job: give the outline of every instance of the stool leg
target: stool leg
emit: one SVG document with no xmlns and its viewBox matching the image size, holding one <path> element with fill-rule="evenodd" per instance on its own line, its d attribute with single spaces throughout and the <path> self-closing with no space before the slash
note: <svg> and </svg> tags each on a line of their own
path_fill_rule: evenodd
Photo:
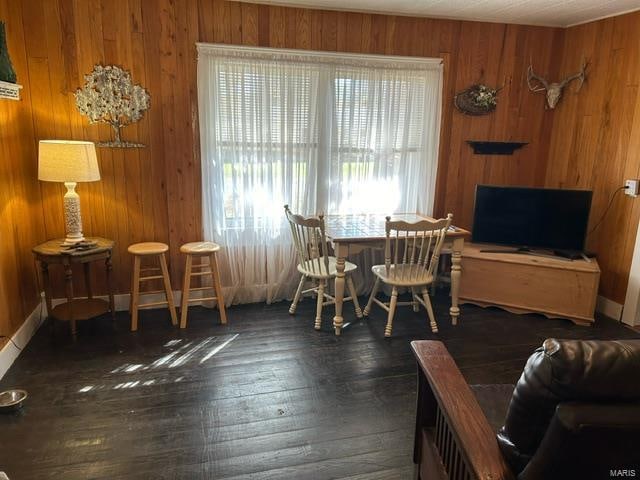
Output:
<svg viewBox="0 0 640 480">
<path fill-rule="evenodd" d="M 130 301 L 131 325 L 131 331 L 137 331 L 138 325 L 138 309 L 139 299 L 140 257 L 134 255 L 134 263 L 132 277 L 132 289 Z"/>
<path fill-rule="evenodd" d="M 180 328 L 185 329 L 187 323 L 188 305 L 190 285 L 191 274 L 192 268 L 192 257 L 189 253 L 187 255 L 184 275 L 183 282 L 183 286 L 181 303 L 180 316 Z"/>
<path fill-rule="evenodd" d="M 225 304 L 222 289 L 220 278 L 219 270 L 216 255 L 215 253 L 210 255 L 210 262 L 212 274 L 212 278 L 214 286 L 215 291 L 215 295 L 217 298 L 217 302 L 220 313 L 221 321 L 222 324 L 227 324 L 227 320 Z"/>
<path fill-rule="evenodd" d="M 128 310 L 130 314 L 133 312 L 133 295 L 134 277 L 135 267 L 132 267 L 131 280 L 131 289 L 129 303 Z M 134 258 L 134 266 L 135 264 L 135 256 Z"/>
<path fill-rule="evenodd" d="M 165 255 L 161 253 L 160 258 L 160 262 L 162 273 L 165 292 L 166 297 L 171 316 L 171 320 L 173 325 L 177 325 L 177 318 L 174 300 L 172 291 L 170 281 Z"/>
</svg>

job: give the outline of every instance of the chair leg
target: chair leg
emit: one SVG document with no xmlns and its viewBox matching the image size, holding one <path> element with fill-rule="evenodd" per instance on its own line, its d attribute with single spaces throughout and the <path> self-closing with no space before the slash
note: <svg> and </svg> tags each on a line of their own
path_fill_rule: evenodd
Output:
<svg viewBox="0 0 640 480">
<path fill-rule="evenodd" d="M 141 262 L 139 256 L 134 256 L 134 263 L 132 277 L 132 290 L 130 300 L 131 326 L 131 331 L 137 331 L 138 327 L 138 315 L 139 293 L 140 264 Z"/>
<path fill-rule="evenodd" d="M 227 324 L 227 320 L 226 309 L 224 298 L 222 291 L 222 286 L 220 276 L 219 268 L 216 254 L 214 253 L 209 256 L 210 266 L 212 273 L 212 277 L 213 283 L 215 290 L 215 295 L 217 298 L 217 303 L 220 314 L 221 324 Z"/>
<path fill-rule="evenodd" d="M 314 328 L 319 331 L 321 327 L 321 317 L 324 299 L 325 280 L 320 280 L 319 282 L 317 296 L 317 306 L 315 323 Z"/>
<path fill-rule="evenodd" d="M 424 302 L 426 306 L 428 316 L 430 323 L 431 329 L 433 333 L 438 333 L 438 329 L 429 295 L 427 288 L 423 286 L 422 294 Z"/>
<path fill-rule="evenodd" d="M 192 255 L 187 254 L 183 283 L 183 284 L 180 313 L 180 328 L 182 329 L 186 328 L 188 311 L 189 297 L 190 284 L 192 267 Z"/>
<path fill-rule="evenodd" d="M 304 284 L 306 280 L 306 276 L 301 274 L 301 278 L 293 299 L 293 301 L 290 307 L 289 312 L 290 314 L 294 315 L 304 286 Z"/>
<path fill-rule="evenodd" d="M 380 277 L 376 277 L 369 299 L 367 303 L 363 312 L 363 316 L 368 316 L 371 310 L 372 305 L 379 288 L 380 281 Z"/>
<path fill-rule="evenodd" d="M 392 289 L 392 293 L 389 308 L 387 324 L 385 330 L 385 337 L 390 337 L 392 332 L 393 320 L 397 303 L 398 290 L 395 285 Z"/>
<path fill-rule="evenodd" d="M 347 277 L 347 286 L 354 305 L 356 316 L 358 318 L 363 318 L 363 314 L 358 301 L 357 294 L 353 280 L 350 274 Z"/>
<path fill-rule="evenodd" d="M 169 274 L 167 266 L 166 259 L 164 254 L 160 254 L 159 257 L 162 274 L 165 293 L 171 317 L 171 321 L 174 326 L 178 324 L 173 294 L 170 282 Z"/>
<path fill-rule="evenodd" d="M 412 301 L 412 307 L 414 312 L 419 312 L 419 304 L 415 297 L 418 293 L 415 287 L 411 287 Z"/>
</svg>

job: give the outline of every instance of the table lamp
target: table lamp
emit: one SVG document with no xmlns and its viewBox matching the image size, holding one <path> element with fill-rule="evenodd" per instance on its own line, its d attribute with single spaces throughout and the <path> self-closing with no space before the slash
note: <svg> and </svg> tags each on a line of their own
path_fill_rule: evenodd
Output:
<svg viewBox="0 0 640 480">
<path fill-rule="evenodd" d="M 38 179 L 42 181 L 64 182 L 67 189 L 64 199 L 64 209 L 66 233 L 64 245 L 72 245 L 84 240 L 80 209 L 80 199 L 75 190 L 76 182 L 87 182 L 100 180 L 100 175 L 94 143 L 85 141 L 57 140 L 41 140 L 39 144 L 38 171 Z"/>
</svg>

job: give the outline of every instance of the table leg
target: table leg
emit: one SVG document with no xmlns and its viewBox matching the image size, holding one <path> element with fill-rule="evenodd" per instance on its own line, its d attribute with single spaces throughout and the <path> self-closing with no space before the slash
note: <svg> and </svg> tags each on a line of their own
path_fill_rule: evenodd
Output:
<svg viewBox="0 0 640 480">
<path fill-rule="evenodd" d="M 40 261 L 40 265 L 42 277 L 42 287 L 44 291 L 45 297 L 45 301 L 47 312 L 47 316 L 51 316 L 53 307 L 52 306 L 52 298 L 48 268 L 48 264 L 44 261 Z"/>
<path fill-rule="evenodd" d="M 85 279 L 85 285 L 87 293 L 87 297 L 90 299 L 94 298 L 93 297 L 93 291 L 92 284 L 90 267 L 90 263 L 88 262 L 83 264 L 84 275 Z"/>
<path fill-rule="evenodd" d="M 111 314 L 113 320 L 115 320 L 115 306 L 113 289 L 112 278 L 112 260 L 110 256 L 105 259 L 106 274 L 106 278 L 108 293 L 109 302 L 109 306 Z"/>
<path fill-rule="evenodd" d="M 461 276 L 461 260 L 464 243 L 464 238 L 458 237 L 453 239 L 451 265 L 451 302 L 450 313 L 452 325 L 457 325 L 458 319 L 460 314 L 460 310 L 458 305 L 459 297 L 459 291 Z"/>
<path fill-rule="evenodd" d="M 73 314 L 73 292 L 72 273 L 72 269 L 71 264 L 65 264 L 64 267 L 65 283 L 65 287 L 68 305 L 69 315 L 69 319 L 71 326 L 71 333 L 75 336 L 77 331 L 76 328 L 76 321 Z"/>
<path fill-rule="evenodd" d="M 334 294 L 335 298 L 335 315 L 333 320 L 333 324 L 336 335 L 340 335 L 343 324 L 343 318 L 342 313 L 344 293 L 345 283 L 345 262 L 348 251 L 348 244 L 337 243 L 335 246 L 336 252 L 336 267 L 335 290 Z"/>
</svg>

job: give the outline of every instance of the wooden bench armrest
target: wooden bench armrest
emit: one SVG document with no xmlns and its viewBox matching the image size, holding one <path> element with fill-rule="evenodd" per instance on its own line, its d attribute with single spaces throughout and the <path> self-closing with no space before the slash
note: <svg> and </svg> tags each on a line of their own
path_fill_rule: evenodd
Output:
<svg viewBox="0 0 640 480">
<path fill-rule="evenodd" d="M 435 442 L 442 444 L 436 449 L 443 450 L 453 449 L 454 453 L 440 451 L 440 455 L 445 457 L 443 464 L 447 470 L 447 457 L 459 455 L 466 466 L 466 470 L 472 479 L 493 480 L 510 480 L 514 478 L 499 449 L 495 435 L 470 388 L 443 343 L 438 341 L 413 341 L 411 346 L 419 366 L 418 405 L 416 432 L 416 448 L 413 459 L 418 463 L 423 439 L 423 430 L 430 430 Z M 451 472 L 447 472 L 450 479 L 455 477 Z"/>
</svg>

